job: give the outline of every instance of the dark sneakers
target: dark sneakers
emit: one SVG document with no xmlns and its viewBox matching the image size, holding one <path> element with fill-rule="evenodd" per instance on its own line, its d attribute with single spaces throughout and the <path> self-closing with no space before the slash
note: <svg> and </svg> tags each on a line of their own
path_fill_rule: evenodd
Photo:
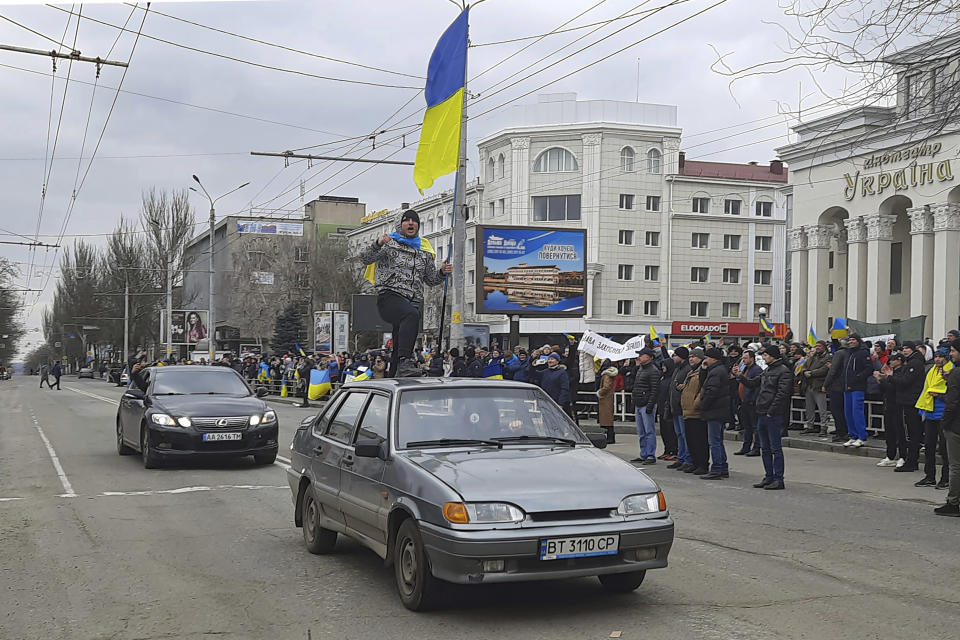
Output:
<svg viewBox="0 0 960 640">
<path fill-rule="evenodd" d="M 676 469 L 685 473 L 692 473 L 695 469 L 696 471 L 696 466 L 692 464 L 688 463 L 687 463 L 682 466 Z"/>
<path fill-rule="evenodd" d="M 396 377 L 400 378 L 405 377 L 423 377 L 423 370 L 418 366 L 416 361 L 409 358 L 401 358 L 397 370 Z"/>
<path fill-rule="evenodd" d="M 934 478 L 925 477 L 914 484 L 914 486 L 919 487 L 936 486 L 937 482 Z"/>
<path fill-rule="evenodd" d="M 938 483 L 937 483 L 935 488 L 939 490 L 945 490 L 949 489 L 949 481 L 945 480 L 942 480 Z"/>
<path fill-rule="evenodd" d="M 754 489 L 755 488 L 764 488 L 770 484 L 774 482 L 774 480 L 765 478 L 764 479 L 757 483 L 753 484 Z"/>
<path fill-rule="evenodd" d="M 937 515 L 955 517 L 960 517 L 960 505 L 947 503 L 940 507 L 934 509 L 934 513 Z"/>
<path fill-rule="evenodd" d="M 784 481 L 774 481 L 763 487 L 766 490 L 781 490 L 785 489 Z"/>
<path fill-rule="evenodd" d="M 683 466 L 685 464 L 681 461 L 677 460 L 671 464 L 666 467 L 666 468 L 671 469 L 677 469 Z"/>
<path fill-rule="evenodd" d="M 707 475 L 709 472 L 709 470 L 705 468 L 696 468 L 691 472 L 695 475 L 700 476 Z"/>
<path fill-rule="evenodd" d="M 745 457 L 757 457 L 761 456 L 761 451 L 759 450 L 753 450 L 749 452 L 745 454 L 744 453 Z"/>
<path fill-rule="evenodd" d="M 906 464 L 903 466 L 894 468 L 894 472 L 914 472 L 919 470 L 918 465 L 912 465 Z"/>
<path fill-rule="evenodd" d="M 729 472 L 711 472 L 700 476 L 700 479 L 705 480 L 715 480 L 720 479 L 729 478 Z"/>
</svg>

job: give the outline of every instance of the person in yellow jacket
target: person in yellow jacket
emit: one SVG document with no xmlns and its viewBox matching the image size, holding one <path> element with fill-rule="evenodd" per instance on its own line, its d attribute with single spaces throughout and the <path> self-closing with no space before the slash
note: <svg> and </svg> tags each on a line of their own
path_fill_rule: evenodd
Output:
<svg viewBox="0 0 960 640">
<path fill-rule="evenodd" d="M 924 478 L 916 482 L 915 487 L 934 486 L 939 489 L 947 489 L 949 485 L 949 462 L 941 422 L 945 406 L 943 397 L 946 392 L 946 380 L 953 368 L 948 349 L 942 346 L 934 355 L 934 365 L 927 373 L 922 391 L 915 405 L 924 423 L 924 443 L 925 449 Z M 941 479 L 937 483 L 936 474 L 936 456 L 938 445 L 942 461 Z M 920 442 L 910 444 L 918 449 Z"/>
</svg>

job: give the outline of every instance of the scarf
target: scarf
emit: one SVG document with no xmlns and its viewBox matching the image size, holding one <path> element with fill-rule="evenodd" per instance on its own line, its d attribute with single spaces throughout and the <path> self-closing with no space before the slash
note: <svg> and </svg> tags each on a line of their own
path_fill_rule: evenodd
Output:
<svg viewBox="0 0 960 640">
<path fill-rule="evenodd" d="M 436 253 L 431 244 L 427 239 L 417 236 L 409 238 L 395 231 L 388 234 L 390 238 L 401 244 L 408 246 L 416 250 L 421 250 L 425 251 L 435 258 Z M 363 278 L 373 285 L 376 285 L 376 262 L 366 266 Z"/>
<path fill-rule="evenodd" d="M 929 394 L 931 392 L 944 394 L 946 391 L 946 381 L 939 367 L 933 366 L 927 373 L 925 380 L 923 389 L 915 405 L 915 408 L 929 412 L 933 412 L 935 408 L 935 398 Z M 954 368 L 952 362 L 947 362 L 944 366 L 942 371 L 949 372 Z"/>
</svg>

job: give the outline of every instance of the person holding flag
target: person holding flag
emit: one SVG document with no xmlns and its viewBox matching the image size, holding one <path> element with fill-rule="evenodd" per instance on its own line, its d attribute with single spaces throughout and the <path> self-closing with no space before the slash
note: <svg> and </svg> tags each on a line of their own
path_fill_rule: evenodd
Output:
<svg viewBox="0 0 960 640">
<path fill-rule="evenodd" d="M 378 292 L 377 305 L 381 318 L 392 325 L 394 344 L 390 362 L 389 377 L 418 377 L 422 375 L 414 353 L 416 338 L 419 331 L 423 300 L 423 286 L 437 286 L 443 282 L 444 276 L 451 273 L 452 267 L 448 261 L 439 266 L 434 265 L 435 252 L 427 239 L 419 237 L 420 221 L 418 213 L 413 208 L 403 211 L 397 230 L 389 234 L 384 234 L 376 241 L 361 251 L 360 258 L 367 267 L 365 278 L 375 286 Z"/>
</svg>

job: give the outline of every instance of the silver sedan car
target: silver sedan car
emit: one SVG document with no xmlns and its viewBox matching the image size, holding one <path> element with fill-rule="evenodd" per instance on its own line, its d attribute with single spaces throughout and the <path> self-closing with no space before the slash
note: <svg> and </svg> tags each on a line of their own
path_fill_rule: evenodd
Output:
<svg viewBox="0 0 960 640">
<path fill-rule="evenodd" d="M 293 439 L 288 477 L 298 525 L 309 552 L 321 554 L 333 552 L 338 535 L 346 535 L 379 554 L 394 571 L 399 596 L 407 609 L 422 610 L 435 603 L 443 582 L 474 584 L 597 576 L 604 587 L 617 592 L 633 591 L 642 583 L 647 569 L 665 568 L 675 532 L 663 493 L 646 474 L 621 459 L 600 449 L 606 444 L 603 435 L 583 433 L 541 389 L 524 383 L 467 379 L 409 378 L 370 380 L 345 385 L 318 416 L 303 421 Z"/>
</svg>

